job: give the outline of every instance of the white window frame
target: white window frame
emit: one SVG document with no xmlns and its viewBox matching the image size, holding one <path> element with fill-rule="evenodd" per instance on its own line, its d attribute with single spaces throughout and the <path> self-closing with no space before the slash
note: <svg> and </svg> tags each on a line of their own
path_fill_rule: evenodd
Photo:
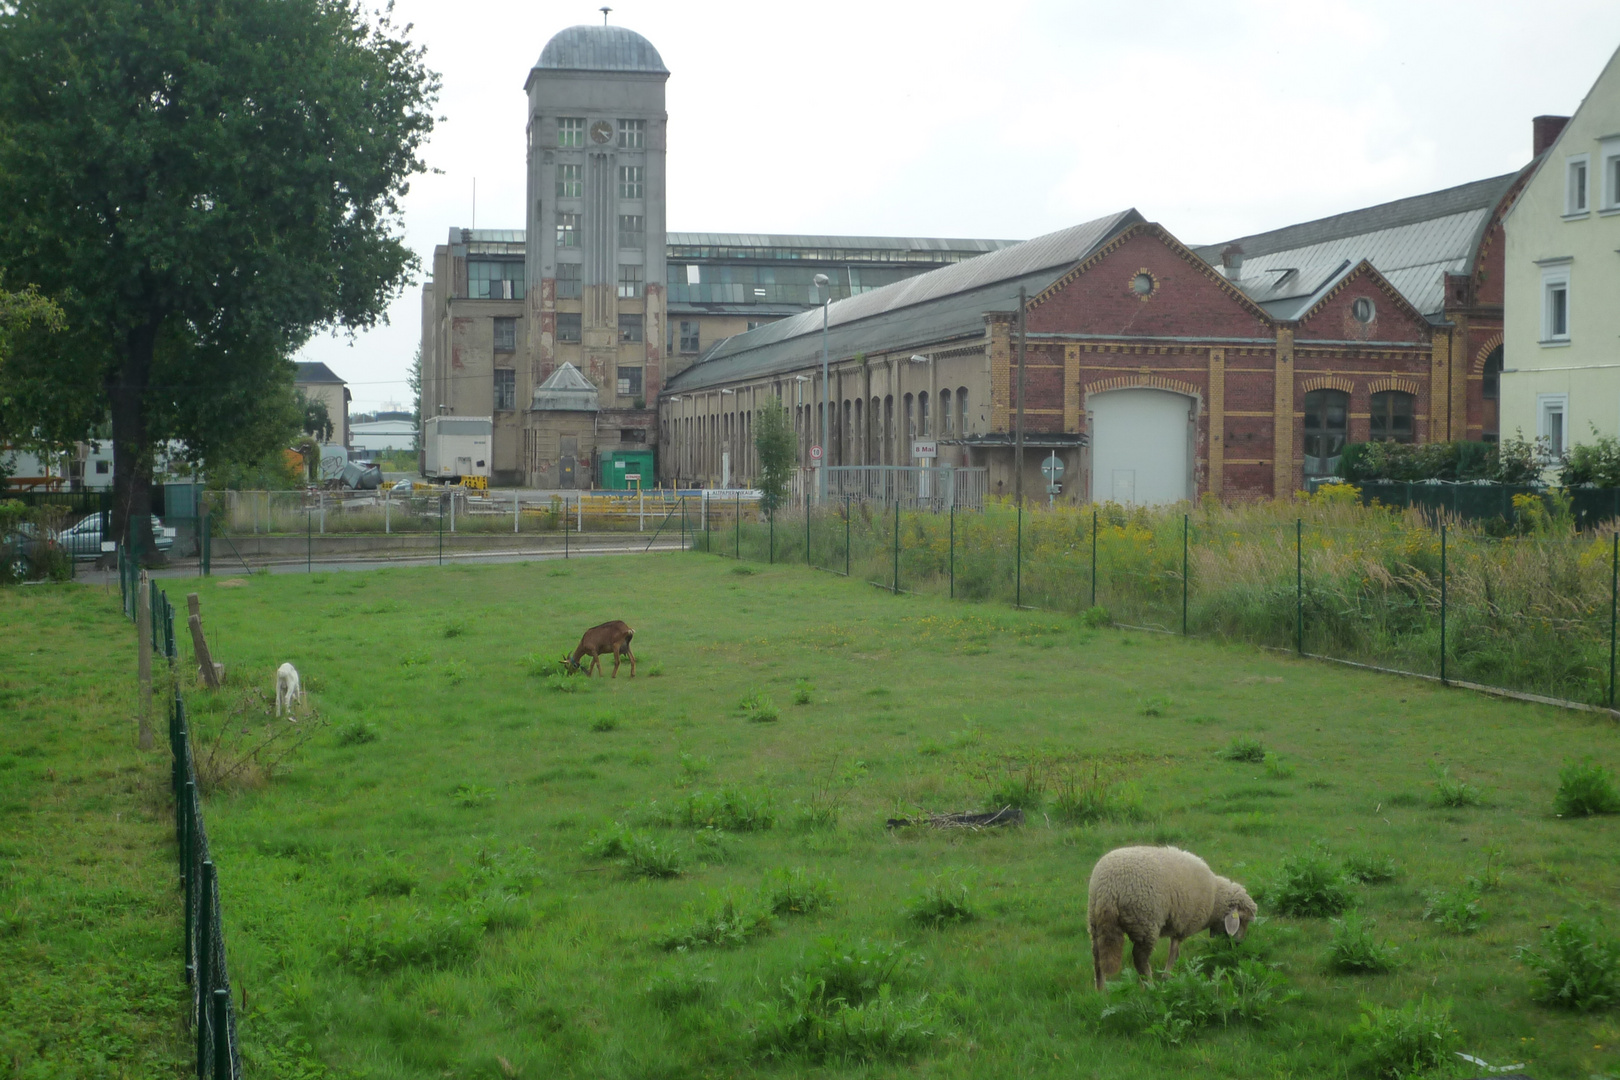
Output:
<svg viewBox="0 0 1620 1080">
<path fill-rule="evenodd" d="M 645 142 L 645 120 L 627 119 L 619 119 L 618 124 L 618 147 L 625 149 L 643 149 Z"/>
<path fill-rule="evenodd" d="M 1600 195 L 1599 213 L 1603 215 L 1620 214 L 1620 134 L 1601 139 L 1599 155 L 1601 166 L 1599 181 Z"/>
<path fill-rule="evenodd" d="M 1571 260 L 1562 260 L 1553 264 L 1542 266 L 1541 334 L 1539 343 L 1544 347 L 1569 346 L 1572 336 L 1572 315 Z M 1553 296 L 1558 289 L 1564 293 L 1564 326 L 1562 332 L 1555 332 Z"/>
<path fill-rule="evenodd" d="M 619 198 L 625 200 L 639 200 L 644 197 L 645 167 L 638 165 L 620 165 L 619 170 Z"/>
<path fill-rule="evenodd" d="M 1591 185 L 1590 154 L 1582 153 L 1566 157 L 1565 176 L 1565 218 L 1583 218 L 1589 215 L 1591 207 Z M 1577 184 L 1577 169 L 1581 178 L 1581 182 Z"/>
<path fill-rule="evenodd" d="M 583 148 L 585 144 L 585 121 L 583 117 L 566 117 L 558 119 L 558 148 Z"/>
<path fill-rule="evenodd" d="M 1569 395 L 1565 393 L 1537 394 L 1537 409 L 1536 418 L 1538 439 L 1548 439 L 1548 449 L 1554 455 L 1560 455 L 1567 449 L 1568 441 L 1569 411 L 1568 407 Z M 1560 417 L 1558 444 L 1553 444 L 1548 419 L 1555 414 Z"/>
<path fill-rule="evenodd" d="M 557 164 L 556 195 L 557 199 L 577 199 L 583 197 L 584 168 L 582 164 L 570 163 Z"/>
</svg>

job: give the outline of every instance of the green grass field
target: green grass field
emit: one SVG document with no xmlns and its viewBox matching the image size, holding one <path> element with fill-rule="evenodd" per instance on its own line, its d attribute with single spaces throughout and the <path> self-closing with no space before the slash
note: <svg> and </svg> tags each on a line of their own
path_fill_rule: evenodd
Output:
<svg viewBox="0 0 1620 1080">
<path fill-rule="evenodd" d="M 201 584 L 205 625 L 232 684 L 216 695 L 188 690 L 200 744 L 237 714 L 249 678 L 265 693 L 281 660 L 297 663 L 326 727 L 273 779 L 229 787 L 206 800 L 250 1075 L 704 1077 L 742 1074 L 953 1077 L 1372 1076 L 1368 1044 L 1349 1037 L 1365 1006 L 1450 1003 L 1443 1039 L 1495 1065 L 1523 1062 L 1537 1078 L 1620 1074 L 1616 1012 L 1559 1012 L 1531 1001 L 1531 972 L 1514 955 L 1565 916 L 1588 920 L 1612 912 L 1620 883 L 1620 817 L 1555 818 L 1559 768 L 1588 754 L 1612 768 L 1620 753 L 1610 721 L 1212 643 L 1090 627 L 1077 618 L 884 593 L 828 575 L 690 555 L 214 580 Z M 1124 1023 L 1092 989 L 1084 886 L 1096 857 L 1117 845 L 1160 842 L 1186 846 L 1260 895 L 1262 917 L 1238 951 L 1275 972 L 1252 1015 L 1188 1032 Z M 1393 881 L 1347 887 L 1364 926 L 1396 952 L 1388 974 L 1342 974 L 1328 968 L 1330 920 L 1270 914 L 1285 859 L 1313 856 L 1326 868 L 1394 862 Z M 109 681 L 132 666 L 132 633 L 100 595 L 68 588 L 35 594 L 31 616 L 103 644 Z M 589 625 L 614 617 L 636 626 L 639 678 L 562 679 L 544 669 Z M 122 727 L 95 728 L 29 694 L 39 745 L 136 761 Z M 993 806 L 1024 803 L 1025 827 L 987 830 L 885 829 L 885 819 Z M 44 880 L 11 876 L 6 902 L 32 904 Z M 61 824 L 26 816 L 18 853 Z M 1422 916 L 1451 897 L 1464 934 Z M 132 807 L 162 789 L 155 765 L 146 770 Z M 110 922 L 108 947 L 152 930 Z M 1202 936 L 1182 952 L 1230 963 Z M 1117 1005 L 1148 999 L 1123 981 Z M 1434 805 L 1443 787 L 1463 806 Z M 161 874 L 150 907 L 164 912 Z"/>
</svg>

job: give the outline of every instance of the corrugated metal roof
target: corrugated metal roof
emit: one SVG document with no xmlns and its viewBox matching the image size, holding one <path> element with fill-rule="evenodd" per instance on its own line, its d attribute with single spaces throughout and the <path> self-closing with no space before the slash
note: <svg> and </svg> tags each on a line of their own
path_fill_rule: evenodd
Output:
<svg viewBox="0 0 1620 1080">
<path fill-rule="evenodd" d="M 533 410 L 554 411 L 598 411 L 598 390 L 572 363 L 564 362 L 533 392 L 531 406 Z"/>
<path fill-rule="evenodd" d="M 988 252 L 1016 245 L 1020 241 L 1010 240 L 907 237 L 836 236 L 797 234 L 748 234 L 693 232 L 670 232 L 665 235 L 668 247 L 724 247 L 802 249 L 854 249 L 941 252 Z"/>
<path fill-rule="evenodd" d="M 542 69 L 645 72 L 669 74 L 658 52 L 647 39 L 625 27 L 587 24 L 570 27 L 556 34 L 545 46 L 535 66 Z"/>
<path fill-rule="evenodd" d="M 842 359 L 859 351 L 885 350 L 983 332 L 984 313 L 1015 310 L 1019 285 L 1035 295 L 1125 227 L 1143 220 L 1133 208 L 832 303 L 827 309 L 829 356 Z M 756 378 L 790 370 L 820 359 L 822 311 L 813 309 L 724 340 L 665 387 L 667 392 L 689 391 L 746 378 Z"/>
<path fill-rule="evenodd" d="M 1514 173 L 1263 233 L 1192 249 L 1213 266 L 1222 265 L 1222 251 L 1234 244 L 1244 251 L 1240 277 L 1234 283 L 1279 319 L 1290 319 L 1308 306 L 1311 298 L 1348 263 L 1353 266 L 1366 258 L 1418 310 L 1430 315 L 1443 311 L 1445 272 L 1467 272 L 1492 213 L 1518 174 Z"/>
</svg>

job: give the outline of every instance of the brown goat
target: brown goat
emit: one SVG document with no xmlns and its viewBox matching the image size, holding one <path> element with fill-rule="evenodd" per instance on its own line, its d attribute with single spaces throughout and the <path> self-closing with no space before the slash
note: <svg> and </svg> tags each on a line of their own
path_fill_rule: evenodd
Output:
<svg viewBox="0 0 1620 1080">
<path fill-rule="evenodd" d="M 612 677 L 616 677 L 622 657 L 630 660 L 630 678 L 635 676 L 636 660 L 630 648 L 634 631 L 627 623 L 616 620 L 599 625 L 587 630 L 571 656 L 564 658 L 565 667 L 578 671 L 582 657 L 589 655 L 593 662 L 587 666 L 587 675 L 593 671 L 601 672 L 600 655 L 605 652 L 611 652 L 615 659 Z"/>
</svg>

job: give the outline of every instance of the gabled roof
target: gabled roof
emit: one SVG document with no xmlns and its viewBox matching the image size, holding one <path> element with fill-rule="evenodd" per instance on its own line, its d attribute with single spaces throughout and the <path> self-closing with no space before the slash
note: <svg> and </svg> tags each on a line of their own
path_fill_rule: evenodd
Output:
<svg viewBox="0 0 1620 1080">
<path fill-rule="evenodd" d="M 338 376 L 323 362 L 295 362 L 296 369 L 295 384 L 344 384 L 346 381 Z"/>
<path fill-rule="evenodd" d="M 1364 259 L 1354 264 L 1347 262 L 1337 270 L 1313 293 L 1298 304 L 1292 319 L 1303 321 L 1313 315 L 1347 283 L 1354 278 L 1365 275 L 1371 276 L 1402 312 L 1420 325 L 1427 321 L 1424 313 L 1417 310 L 1407 299 L 1404 294 L 1385 278 L 1369 260 Z"/>
<path fill-rule="evenodd" d="M 985 313 L 1015 310 L 1020 285 L 1034 296 L 1126 227 L 1144 220 L 1133 208 L 833 302 L 826 309 L 829 357 L 838 360 L 863 351 L 882 351 L 983 332 Z M 666 384 L 666 392 L 692 391 L 741 379 L 762 377 L 801 367 L 820 358 L 823 312 L 816 308 L 723 340 L 692 366 Z"/>
<path fill-rule="evenodd" d="M 1192 249 L 1210 265 L 1222 266 L 1222 252 L 1234 244 L 1243 251 L 1240 277 L 1232 281 L 1275 317 L 1284 321 L 1298 318 L 1332 278 L 1365 258 L 1417 309 L 1433 320 L 1444 310 L 1444 272 L 1468 273 L 1493 213 L 1519 174 L 1511 173 L 1447 189 Z"/>
</svg>

